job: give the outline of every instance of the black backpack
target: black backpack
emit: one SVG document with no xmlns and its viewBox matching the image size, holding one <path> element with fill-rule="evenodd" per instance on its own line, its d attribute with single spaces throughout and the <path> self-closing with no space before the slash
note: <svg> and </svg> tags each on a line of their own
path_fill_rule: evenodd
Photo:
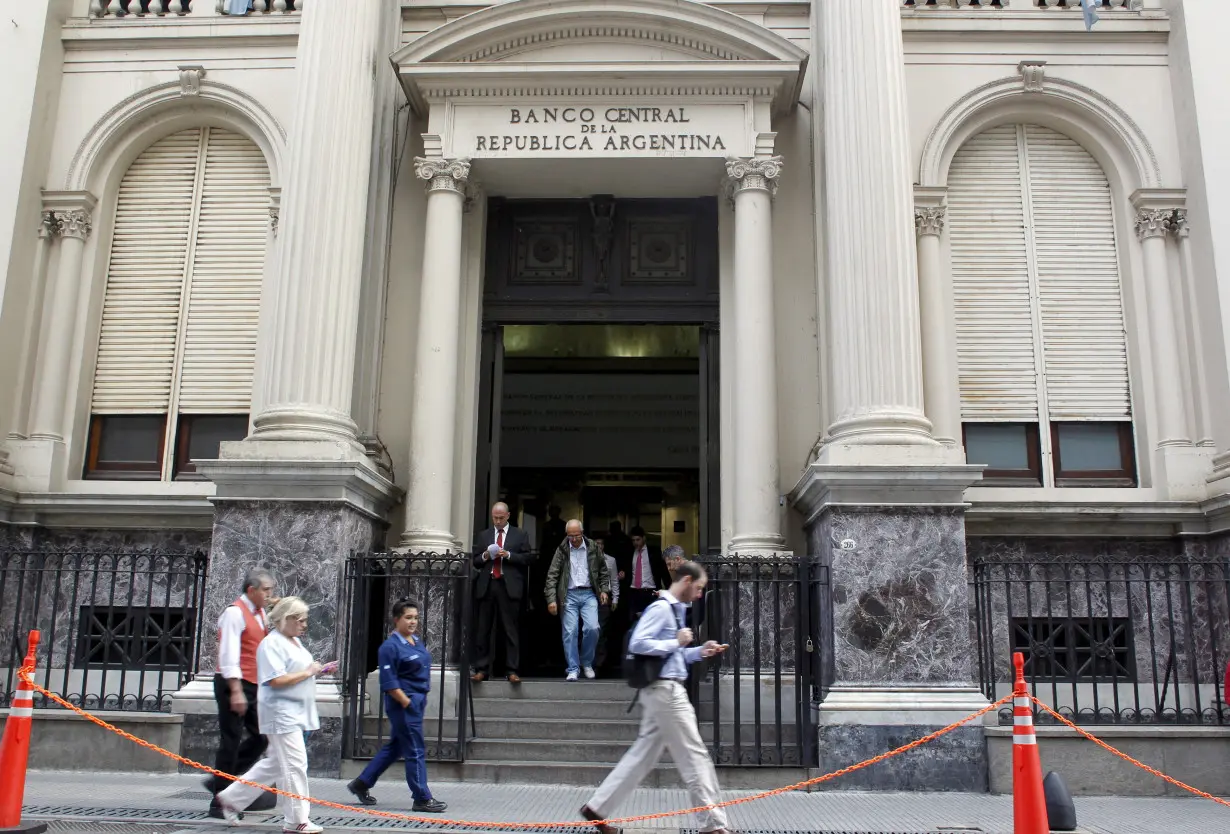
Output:
<svg viewBox="0 0 1230 834">
<path fill-rule="evenodd" d="M 628 686 L 638 690 L 645 688 L 659 679 L 663 666 L 670 655 L 662 656 L 635 654 L 630 649 L 630 642 L 640 621 L 627 631 L 624 640 L 621 666 L 624 678 Z M 660 603 L 670 605 L 664 600 L 659 599 L 646 608 L 642 615 L 655 605 Z M 679 624 L 680 629 L 684 628 L 684 624 Z"/>
</svg>

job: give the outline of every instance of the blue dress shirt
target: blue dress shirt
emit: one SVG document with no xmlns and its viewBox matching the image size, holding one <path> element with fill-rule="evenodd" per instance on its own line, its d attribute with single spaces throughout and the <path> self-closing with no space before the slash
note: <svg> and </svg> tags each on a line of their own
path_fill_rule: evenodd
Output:
<svg viewBox="0 0 1230 834">
<path fill-rule="evenodd" d="M 662 591 L 659 599 L 646 608 L 638 622 L 629 643 L 629 650 L 635 654 L 666 657 L 659 678 L 680 681 L 687 679 L 687 665 L 701 659 L 701 646 L 680 647 L 676 633 L 686 625 L 686 606 L 667 591 Z"/>
</svg>

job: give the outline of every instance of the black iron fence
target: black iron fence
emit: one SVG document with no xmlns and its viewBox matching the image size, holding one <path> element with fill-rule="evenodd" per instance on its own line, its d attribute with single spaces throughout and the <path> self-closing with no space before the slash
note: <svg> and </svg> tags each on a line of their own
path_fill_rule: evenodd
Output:
<svg viewBox="0 0 1230 834">
<path fill-rule="evenodd" d="M 89 709 L 145 711 L 169 711 L 171 696 L 193 675 L 200 646 L 198 615 L 204 593 L 207 559 L 203 553 L 115 553 L 44 550 L 0 551 L 0 705 L 9 706 L 18 682 L 17 674 L 25 655 L 29 630 L 41 631 L 36 681 L 73 703 Z M 55 707 L 36 696 L 36 707 Z"/>
<path fill-rule="evenodd" d="M 467 721 L 473 722 L 469 674 L 470 656 L 470 557 L 469 553 L 354 553 L 346 563 L 344 599 L 351 601 L 343 676 L 348 697 L 344 756 L 360 759 L 371 758 L 387 739 L 384 699 L 379 685 L 376 654 L 389 632 L 388 612 L 398 599 L 412 599 L 419 604 L 419 632 L 436 665 L 425 715 L 424 732 L 429 761 L 464 761 L 467 738 Z"/>
<path fill-rule="evenodd" d="M 1012 686 L 1011 653 L 1019 651 L 1025 655 L 1025 674 L 1032 693 L 1075 722 L 1110 724 L 1230 724 L 1223 678 L 1230 655 L 1230 569 L 1222 562 L 1138 562 L 1002 561 L 978 560 L 973 564 L 973 588 L 980 682 L 985 695 L 993 701 L 1009 693 Z M 1042 724 L 1055 721 L 1046 713 L 1037 713 L 1034 720 Z M 1000 713 L 1001 723 L 1013 723 L 1009 707 Z"/>
<path fill-rule="evenodd" d="M 699 558 L 710 577 L 702 606 L 694 606 L 692 617 L 699 639 L 729 644 L 730 649 L 701 676 L 693 675 L 692 692 L 704 733 L 716 764 L 743 766 L 814 766 L 816 762 L 814 707 L 822 698 L 826 679 L 824 654 L 828 587 L 828 568 L 811 558 L 724 554 Z"/>
</svg>

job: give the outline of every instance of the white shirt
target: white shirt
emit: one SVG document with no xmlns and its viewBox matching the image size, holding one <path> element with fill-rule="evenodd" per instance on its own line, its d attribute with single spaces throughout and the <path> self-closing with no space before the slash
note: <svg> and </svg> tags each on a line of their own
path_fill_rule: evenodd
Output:
<svg viewBox="0 0 1230 834">
<path fill-rule="evenodd" d="M 604 554 L 604 558 L 607 566 L 609 574 L 613 579 L 617 578 L 618 570 L 616 560 L 612 556 Z M 619 601 L 620 586 L 618 581 L 611 581 L 612 590 L 611 599 L 611 605 L 617 605 Z"/>
<path fill-rule="evenodd" d="M 570 555 L 570 576 L 569 589 L 592 587 L 592 581 L 589 572 L 586 546 L 584 542 L 580 548 L 573 547 L 569 543 Z"/>
<path fill-rule="evenodd" d="M 258 681 L 259 728 L 262 734 L 277 734 L 320 729 L 316 702 L 315 677 L 309 677 L 289 687 L 273 687 L 267 682 L 280 676 L 305 670 L 314 661 L 310 653 L 297 638 L 290 638 L 276 631 L 268 635 L 261 643 L 257 651 Z"/>
<path fill-rule="evenodd" d="M 656 589 L 657 585 L 653 574 L 648 552 L 646 545 L 638 549 L 634 555 L 635 560 L 641 564 L 641 585 L 635 587 L 642 589 Z M 632 576 L 629 578 L 634 580 L 636 575 L 636 565 L 634 561 Z"/>
<path fill-rule="evenodd" d="M 246 627 L 246 621 L 242 612 L 233 604 L 225 609 L 217 622 L 220 635 L 218 650 L 218 672 L 225 678 L 232 679 L 243 678 L 240 666 L 241 646 L 241 636 Z M 266 626 L 264 611 L 259 610 L 245 594 L 240 598 L 264 629 Z"/>
</svg>

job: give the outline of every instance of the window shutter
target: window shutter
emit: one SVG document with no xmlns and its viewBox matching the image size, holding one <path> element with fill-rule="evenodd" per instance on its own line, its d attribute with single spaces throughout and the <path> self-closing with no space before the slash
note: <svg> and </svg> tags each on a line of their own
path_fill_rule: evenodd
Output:
<svg viewBox="0 0 1230 834">
<path fill-rule="evenodd" d="M 1108 180 L 1097 161 L 1074 140 L 1046 128 L 1027 124 L 1024 129 L 1028 161 L 1048 409 L 1052 420 L 1113 419 L 1130 417 L 1129 376 L 1112 204 Z"/>
<path fill-rule="evenodd" d="M 966 421 L 1034 421 L 1038 419 L 1038 395 L 1034 322 L 1030 296 L 1030 277 L 1021 167 L 1015 124 L 992 128 L 967 141 L 954 157 L 949 174 L 948 215 L 962 416 Z"/>
<path fill-rule="evenodd" d="M 140 154 L 123 177 L 119 189 L 104 298 L 91 410 L 98 414 L 167 412 L 172 384 L 181 300 L 193 209 L 201 130 L 191 129 L 160 140 Z"/>
<path fill-rule="evenodd" d="M 216 128 L 209 128 L 205 149 L 199 214 L 188 294 L 182 354 L 178 409 L 179 413 L 246 413 L 250 406 L 264 260 L 269 226 L 268 199 L 269 173 L 261 150 L 244 136 Z"/>
</svg>

